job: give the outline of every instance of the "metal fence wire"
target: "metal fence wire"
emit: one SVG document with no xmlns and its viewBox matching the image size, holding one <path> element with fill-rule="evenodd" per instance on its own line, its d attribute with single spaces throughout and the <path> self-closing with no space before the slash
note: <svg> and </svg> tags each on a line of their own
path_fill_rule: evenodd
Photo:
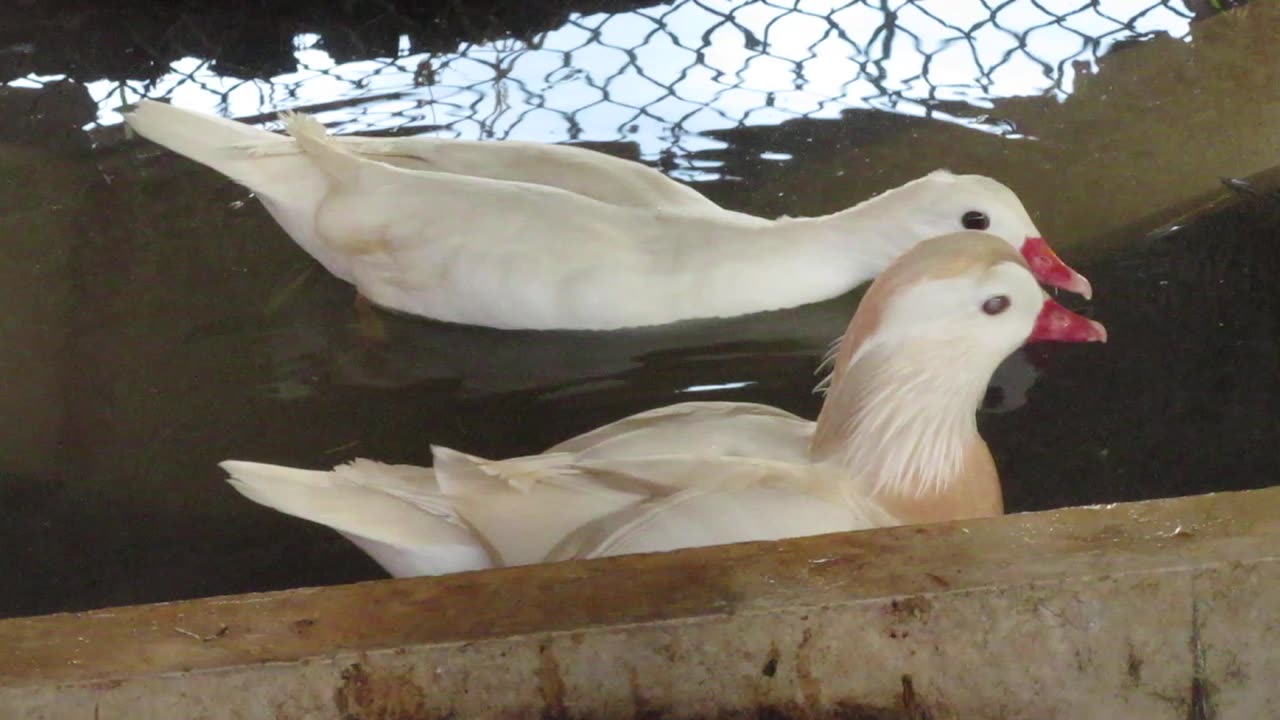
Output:
<svg viewBox="0 0 1280 720">
<path fill-rule="evenodd" d="M 465 43 L 455 50 L 423 52 L 411 32 L 400 36 L 396 52 L 337 62 L 327 48 L 335 47 L 334 35 L 301 31 L 292 38 L 296 70 L 265 78 L 236 77 L 219 71 L 215 58 L 190 56 L 168 61 L 168 71 L 153 79 L 105 78 L 85 83 L 99 108 L 97 126 L 119 123 L 116 107 L 143 97 L 166 98 L 184 106 L 265 122 L 280 109 L 309 109 L 338 133 L 430 131 L 446 136 L 502 139 L 636 141 L 643 157 L 682 156 L 720 146 L 706 131 L 778 123 L 794 118 L 834 117 L 847 108 L 876 109 L 966 124 L 990 132 L 1013 132 L 986 112 L 997 99 L 1015 96 L 1069 96 L 1078 75 L 1096 69 L 1099 58 L 1121 45 L 1162 34 L 1186 39 L 1201 8 L 1180 0 L 811 0 L 779 1 L 678 0 L 673 3 L 614 13 L 573 14 L 559 27 L 513 39 Z M 696 161 L 688 158 L 676 174 L 699 175 Z M 9 84 L 46 82 L 50 76 L 30 75 Z"/>
</svg>

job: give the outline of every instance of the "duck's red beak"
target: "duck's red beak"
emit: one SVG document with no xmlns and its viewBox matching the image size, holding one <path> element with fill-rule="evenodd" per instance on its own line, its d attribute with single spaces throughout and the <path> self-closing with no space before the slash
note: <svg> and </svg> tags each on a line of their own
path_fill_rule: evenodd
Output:
<svg viewBox="0 0 1280 720">
<path fill-rule="evenodd" d="M 1028 341 L 1091 342 L 1107 342 L 1107 332 L 1102 324 L 1072 312 L 1050 298 L 1046 298 Z"/>
<path fill-rule="evenodd" d="M 1092 292 L 1090 281 L 1064 263 L 1041 237 L 1027 237 L 1022 246 L 1021 252 L 1037 280 L 1048 285 L 1060 288 L 1080 295 L 1091 300 Z"/>
</svg>

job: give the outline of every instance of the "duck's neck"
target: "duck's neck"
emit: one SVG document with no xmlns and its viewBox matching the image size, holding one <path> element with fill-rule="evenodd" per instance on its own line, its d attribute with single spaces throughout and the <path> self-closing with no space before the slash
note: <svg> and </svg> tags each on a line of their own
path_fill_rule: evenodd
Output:
<svg viewBox="0 0 1280 720">
<path fill-rule="evenodd" d="M 697 243 L 688 243 L 676 252 L 690 256 L 684 264 L 700 268 L 698 273 L 668 274 L 672 281 L 679 283 L 714 315 L 730 315 L 802 305 L 843 295 L 877 275 L 887 264 L 882 246 L 865 230 L 837 228 L 822 218 L 785 218 L 772 222 L 756 219 L 740 224 L 724 223 L 722 219 L 699 230 Z M 859 232 L 868 237 L 850 237 Z"/>
<path fill-rule="evenodd" d="M 773 222 L 734 213 L 715 216 L 695 232 L 700 241 L 683 245 L 678 252 L 709 255 L 703 260 L 688 263 L 707 268 L 689 279 L 702 304 L 712 306 L 718 314 L 743 311 L 736 305 L 747 292 L 755 303 L 769 303 L 754 310 L 788 307 L 838 296 L 855 288 L 882 272 L 895 258 L 928 233 L 926 229 L 913 227 L 909 218 L 903 217 L 901 201 L 893 199 L 896 190 L 846 210 L 826 216 L 809 218 L 781 218 Z M 720 309 L 715 301 L 719 297 L 734 306 Z"/>
<path fill-rule="evenodd" d="M 824 216 L 805 218 L 781 218 L 776 221 L 776 232 L 783 236 L 802 236 L 826 249 L 844 262 L 855 266 L 859 272 L 851 276 L 851 288 L 879 274 L 899 256 L 919 241 L 939 233 L 929 227 L 929 213 L 918 210 L 918 189 L 915 182 L 888 191 L 849 208 Z"/>
<path fill-rule="evenodd" d="M 929 522 L 1002 514 L 1003 506 L 999 480 L 990 453 L 977 430 L 975 414 L 990 377 L 966 363 L 964 348 L 952 346 L 943 359 L 900 346 L 892 348 L 872 347 L 856 355 L 850 368 L 834 368 L 834 379 L 820 415 L 810 449 L 811 460 L 840 466 L 846 479 L 845 497 L 869 497 L 903 523 Z"/>
</svg>

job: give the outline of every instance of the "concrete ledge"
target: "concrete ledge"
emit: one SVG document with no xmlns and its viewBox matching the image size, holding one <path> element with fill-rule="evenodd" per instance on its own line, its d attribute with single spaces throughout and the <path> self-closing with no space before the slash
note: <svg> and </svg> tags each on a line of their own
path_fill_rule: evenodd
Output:
<svg viewBox="0 0 1280 720">
<path fill-rule="evenodd" d="M 400 580 L 0 621 L 0 717 L 98 720 L 157 718 L 610 718 L 614 717 L 1055 718 L 1262 719 L 1280 714 L 1280 490 L 1274 489 L 1013 516 L 985 521 L 905 528 L 420 579 Z"/>
</svg>

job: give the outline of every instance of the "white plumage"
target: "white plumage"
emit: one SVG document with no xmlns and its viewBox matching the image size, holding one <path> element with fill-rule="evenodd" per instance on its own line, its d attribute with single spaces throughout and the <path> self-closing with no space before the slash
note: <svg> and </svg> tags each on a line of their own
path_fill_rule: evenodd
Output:
<svg viewBox="0 0 1280 720">
<path fill-rule="evenodd" d="M 696 192 L 642 165 L 577 148 L 528 143 L 469 142 L 435 139 L 329 138 L 317 121 L 299 114 L 285 118 L 292 139 L 232 121 L 145 100 L 126 114 L 126 122 L 141 135 L 220 172 L 253 190 L 277 222 L 303 249 L 377 305 L 447 321 L 512 329 L 606 329 L 666 323 L 689 318 L 730 316 L 795 306 L 837 296 L 865 282 L 922 239 L 961 230 L 966 213 L 981 212 L 989 223 L 987 231 L 1037 256 L 1046 281 L 1088 293 L 1088 283 L 1051 255 L 1015 193 L 991 178 L 938 171 L 841 212 L 821 217 L 768 220 L 720 208 Z"/>
</svg>

